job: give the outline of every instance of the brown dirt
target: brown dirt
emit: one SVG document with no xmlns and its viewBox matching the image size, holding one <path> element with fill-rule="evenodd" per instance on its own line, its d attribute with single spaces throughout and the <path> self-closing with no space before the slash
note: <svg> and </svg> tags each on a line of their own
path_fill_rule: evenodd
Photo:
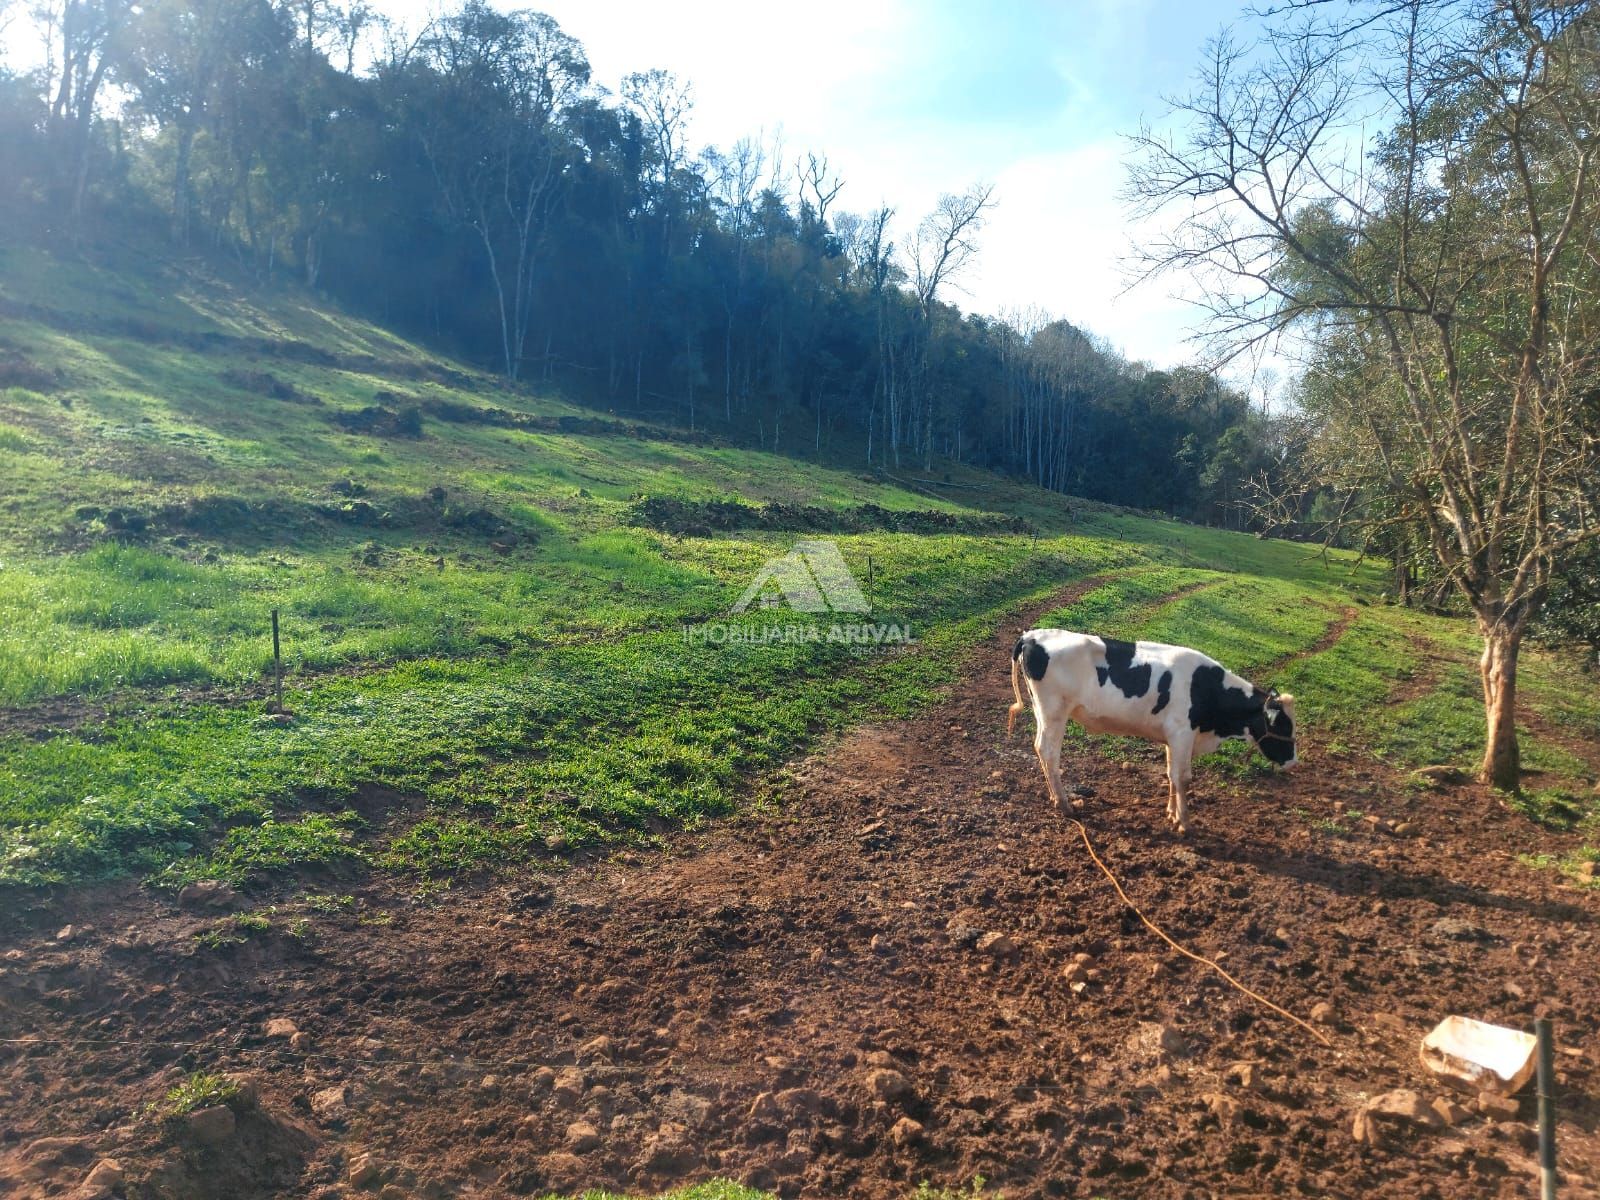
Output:
<svg viewBox="0 0 1600 1200">
<path fill-rule="evenodd" d="M 95 1156 L 116 1156 L 135 1196 L 343 1195 L 351 1161 L 366 1153 L 393 1195 L 506 1196 L 593 1185 L 646 1189 L 721 1174 L 800 1196 L 903 1197 L 922 1179 L 956 1186 L 981 1173 L 1009 1197 L 1130 1195 L 1527 1196 L 1535 1186 L 1530 1097 L 1512 1121 L 1473 1116 L 1452 1129 L 1399 1131 L 1379 1148 L 1354 1143 L 1351 1120 L 1363 1098 L 1401 1086 L 1440 1096 L 1417 1061 L 1417 1041 L 1438 1017 L 1457 1012 L 1520 1027 L 1542 1012 L 1557 1025 L 1564 1196 L 1592 1195 L 1600 1178 L 1600 1067 L 1594 1042 L 1600 896 L 1516 863 L 1516 851 L 1570 849 L 1469 786 L 1420 795 L 1368 759 L 1309 749 L 1301 772 L 1234 784 L 1203 770 L 1193 832 L 1185 842 L 1165 830 L 1158 753 L 1123 767 L 1076 743 L 1070 780 L 1097 790 L 1084 815 L 1097 848 L 1144 910 L 1171 934 L 1299 1015 L 1326 999 L 1335 1009 L 1327 1048 L 1162 947 L 1121 906 L 1064 821 L 1047 808 L 1028 737 L 1004 738 L 1011 627 L 998 634 L 951 700 L 914 721 L 862 729 L 793 767 L 781 804 L 670 842 L 665 850 L 415 900 L 382 881 L 358 886 L 356 907 L 288 935 L 302 904 L 283 892 L 271 933 L 216 950 L 194 941 L 217 920 L 131 886 L 46 900 L 0 920 L 0 1147 L 0 1191 L 31 1198 L 76 1185 Z M 248 1071 L 261 1095 L 230 1140 L 204 1146 L 132 1114 L 195 1069 Z M 1351 817 L 1332 827 L 1336 804 L 1413 823 L 1415 835 L 1395 838 Z M 311 1040 L 297 1047 L 263 1032 L 271 1017 L 291 1018 Z M 348 1112 L 312 1113 L 311 1096 L 342 1084 Z M 1079 952 L 1094 974 L 1078 995 L 1061 972 Z M 86 1138 L 72 1151 L 26 1152 L 47 1134 Z M 1016 952 L 996 956 L 979 948 L 984 933 L 1005 933 Z"/>
</svg>

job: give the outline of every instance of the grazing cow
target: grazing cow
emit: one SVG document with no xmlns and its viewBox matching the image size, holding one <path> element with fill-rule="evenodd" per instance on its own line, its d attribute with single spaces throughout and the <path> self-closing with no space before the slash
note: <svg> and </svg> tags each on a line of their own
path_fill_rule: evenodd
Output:
<svg viewBox="0 0 1600 1200">
<path fill-rule="evenodd" d="M 1274 764 L 1287 768 L 1296 766 L 1293 696 L 1261 691 L 1197 650 L 1156 643 L 1130 642 L 1055 629 L 1026 631 L 1014 645 L 1012 669 L 1015 702 L 1009 709 L 1008 733 L 1023 708 L 1022 681 L 1025 676 L 1036 723 L 1035 746 L 1053 802 L 1061 808 L 1060 750 L 1067 720 L 1074 720 L 1087 732 L 1139 737 L 1166 745 L 1169 788 L 1167 818 L 1183 834 L 1188 828 L 1187 797 L 1194 755 L 1210 753 L 1224 740 L 1242 738 L 1251 742 Z"/>
</svg>

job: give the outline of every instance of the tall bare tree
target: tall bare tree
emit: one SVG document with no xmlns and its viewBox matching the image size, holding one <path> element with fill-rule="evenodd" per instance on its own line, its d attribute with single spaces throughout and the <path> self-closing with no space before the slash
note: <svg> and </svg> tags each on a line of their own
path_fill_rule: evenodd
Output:
<svg viewBox="0 0 1600 1200">
<path fill-rule="evenodd" d="M 724 420 L 733 420 L 733 398 L 735 389 L 734 334 L 737 320 L 747 301 L 749 244 L 756 224 L 755 210 L 760 178 L 767 167 L 765 150 L 759 142 L 744 137 L 736 142 L 730 154 L 722 155 L 708 150 L 706 166 L 712 177 L 712 194 L 721 212 L 732 243 L 731 268 L 720 284 L 719 291 L 723 315 L 724 355 Z"/>
<path fill-rule="evenodd" d="M 908 432 L 910 443 L 923 453 L 925 465 L 932 463 L 933 398 L 927 386 L 928 371 L 927 354 L 936 302 L 941 292 L 970 266 L 977 253 L 977 238 L 994 203 L 992 185 L 975 183 L 962 192 L 942 194 L 934 210 L 922 219 L 914 233 L 906 239 L 905 255 L 910 265 L 910 278 L 920 319 L 911 334 L 913 342 L 908 360 L 913 368 L 911 426 Z"/>
<path fill-rule="evenodd" d="M 420 39 L 412 65 L 428 74 L 414 92 L 420 101 L 419 136 L 442 203 L 452 220 L 472 231 L 481 246 L 497 303 L 505 374 L 512 379 L 519 376 L 532 312 L 539 253 L 550 207 L 564 161 L 563 133 L 557 118 L 588 82 L 589 66 L 580 45 L 545 14 L 522 10 L 502 14 L 478 0 L 470 0 L 460 11 L 436 21 Z"/>
<path fill-rule="evenodd" d="M 1525 633 L 1567 557 L 1600 531 L 1596 508 L 1600 461 L 1600 210 L 1595 183 L 1600 87 L 1595 9 L 1563 0 L 1362 0 L 1338 7 L 1295 0 L 1259 16 L 1257 41 L 1216 40 L 1193 92 L 1175 104 L 1171 131 L 1139 134 L 1129 191 L 1144 214 L 1176 213 L 1172 236 L 1145 254 L 1146 271 L 1188 271 L 1203 285 L 1217 344 L 1235 349 L 1282 337 L 1303 348 L 1310 366 L 1303 390 L 1324 483 L 1343 493 L 1362 489 L 1381 503 L 1348 505 L 1349 512 L 1413 527 L 1475 617 L 1484 641 L 1481 671 L 1487 730 L 1482 777 L 1503 789 L 1520 786 L 1515 716 L 1518 657 Z"/>
<path fill-rule="evenodd" d="M 929 314 L 941 289 L 961 274 L 970 264 L 977 252 L 977 237 L 993 204 L 993 186 L 975 183 L 964 192 L 943 194 L 933 211 L 925 217 L 907 243 L 906 254 L 911 264 L 911 281 L 919 304 L 925 315 Z"/>
</svg>

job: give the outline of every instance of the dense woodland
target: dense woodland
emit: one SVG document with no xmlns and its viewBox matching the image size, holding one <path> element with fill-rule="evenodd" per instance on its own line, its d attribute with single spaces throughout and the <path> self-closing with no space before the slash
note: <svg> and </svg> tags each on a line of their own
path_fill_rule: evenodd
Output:
<svg viewBox="0 0 1600 1200">
<path fill-rule="evenodd" d="M 618 96 L 593 84 L 583 47 L 544 14 L 497 11 L 476 0 L 416 31 L 391 26 L 359 0 L 346 9 L 313 0 L 59 0 L 8 26 L 13 72 L 0 78 L 0 201 L 65 243 L 90 241 L 135 223 L 191 250 L 230 256 L 254 279 L 293 276 L 362 313 L 534 385 L 552 385 L 592 405 L 681 422 L 780 452 L 924 471 L 939 456 L 1013 473 L 1053 489 L 1237 528 L 1247 480 L 1276 463 L 1275 430 L 1241 394 L 1203 370 L 1154 371 L 1119 356 L 1088 332 L 1036 313 L 999 318 L 963 313 L 949 300 L 995 199 L 983 186 L 951 192 L 931 214 L 851 211 L 848 188 L 821 154 L 753 138 L 721 150 L 688 145 L 691 87 L 661 69 L 628 76 Z"/>
</svg>

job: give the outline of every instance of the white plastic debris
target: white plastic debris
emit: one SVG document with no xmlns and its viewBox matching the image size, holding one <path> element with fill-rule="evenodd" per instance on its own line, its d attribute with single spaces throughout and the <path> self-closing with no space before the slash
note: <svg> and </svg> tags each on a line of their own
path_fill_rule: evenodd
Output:
<svg viewBox="0 0 1600 1200">
<path fill-rule="evenodd" d="M 1486 1091 L 1509 1096 L 1522 1089 L 1536 1069 L 1536 1038 L 1532 1034 L 1460 1016 L 1449 1016 L 1433 1029 L 1423 1040 L 1420 1053 L 1423 1064 L 1443 1080 L 1468 1092 Z"/>
</svg>

